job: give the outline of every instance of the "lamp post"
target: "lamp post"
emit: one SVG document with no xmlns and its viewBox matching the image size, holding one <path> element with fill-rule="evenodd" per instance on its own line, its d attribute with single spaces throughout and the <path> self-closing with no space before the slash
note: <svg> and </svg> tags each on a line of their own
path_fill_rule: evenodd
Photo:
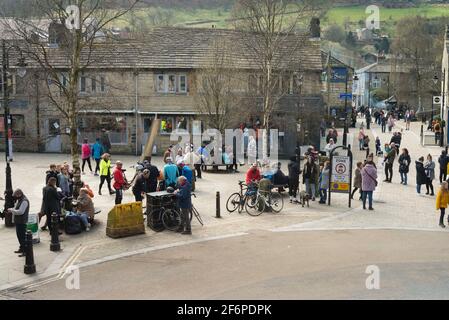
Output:
<svg viewBox="0 0 449 320">
<path fill-rule="evenodd" d="M 17 72 L 20 77 L 24 77 L 26 73 L 26 65 L 20 48 L 14 45 L 7 48 L 5 40 L 2 40 L 2 82 L 4 117 L 5 152 L 6 168 L 6 180 L 4 196 L 5 195 L 4 215 L 5 221 L 5 226 L 10 227 L 14 226 L 12 219 L 12 215 L 7 212 L 7 209 L 14 207 L 14 200 L 12 196 L 13 192 L 12 187 L 11 169 L 10 162 L 9 143 L 10 123 L 11 123 L 9 107 L 9 91 L 8 80 L 9 58 L 9 52 L 12 48 L 16 48 L 19 51 L 20 55 Z"/>
</svg>

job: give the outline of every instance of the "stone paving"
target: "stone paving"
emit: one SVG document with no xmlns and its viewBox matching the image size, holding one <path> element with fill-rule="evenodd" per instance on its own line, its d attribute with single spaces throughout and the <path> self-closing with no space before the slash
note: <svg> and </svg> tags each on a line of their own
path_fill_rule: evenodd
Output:
<svg viewBox="0 0 449 320">
<path fill-rule="evenodd" d="M 320 205 L 316 202 L 311 202 L 310 209 L 289 203 L 286 197 L 284 209 L 280 214 L 265 213 L 258 217 L 251 217 L 244 213 L 226 213 L 225 202 L 230 194 L 238 190 L 237 181 L 243 179 L 247 167 L 241 167 L 239 174 L 205 173 L 203 179 L 198 181 L 194 203 L 202 215 L 205 225 L 203 228 L 194 221 L 192 238 L 169 232 L 155 233 L 147 227 L 146 234 L 129 238 L 111 239 L 105 235 L 107 213 L 113 206 L 114 196 L 104 195 L 94 197 L 95 206 L 103 210 L 96 221 L 100 222 L 89 232 L 74 236 L 63 235 L 61 244 L 63 249 L 60 253 L 49 252 L 50 238 L 48 232 L 41 233 L 41 243 L 34 246 L 37 271 L 37 275 L 29 276 L 23 274 L 23 259 L 16 257 L 12 252 L 17 246 L 14 229 L 8 229 L 0 224 L 0 290 L 52 277 L 62 277 L 66 267 L 72 264 L 87 264 L 91 261 L 114 258 L 124 254 L 155 248 L 180 245 L 193 241 L 201 241 L 243 233 L 253 230 L 292 231 L 296 230 L 335 229 L 398 228 L 440 231 L 437 221 L 437 214 L 434 208 L 434 198 L 416 195 L 414 184 L 415 176 L 414 167 L 412 163 L 408 186 L 399 185 L 398 163 L 394 165 L 393 184 L 380 183 L 375 195 L 374 212 L 362 211 L 360 202 L 355 201 L 352 209 L 347 208 L 347 196 L 335 195 L 332 199 L 332 206 Z M 16 154 L 12 167 L 14 187 L 21 187 L 31 200 L 31 212 L 37 212 L 40 208 L 43 183 L 48 164 L 52 162 L 61 163 L 70 159 L 67 155 L 53 154 Z M 440 148 L 434 147 L 424 148 L 419 145 L 419 134 L 420 124 L 412 123 L 412 131 L 405 131 L 402 146 L 409 149 L 413 162 L 420 156 L 430 153 L 436 157 L 440 152 Z M 222 219 L 215 219 L 215 191 L 221 191 L 221 211 Z M 97 195 L 99 179 L 90 174 L 83 176 L 83 180 L 89 184 Z M 373 145 L 374 136 L 379 134 L 382 142 L 390 139 L 391 134 L 381 134 L 379 126 L 373 125 L 370 132 Z M 126 156 L 113 156 L 113 161 L 121 159 L 127 169 L 134 164 L 138 157 Z M 353 137 L 357 135 L 358 129 L 352 129 L 347 141 L 357 148 L 357 142 Z M 363 159 L 365 153 L 354 150 L 355 161 Z M 123 202 L 133 201 L 132 193 L 127 191 Z M 379 180 L 383 181 L 383 168 L 379 162 Z M 161 158 L 156 158 L 153 163 L 159 167 L 162 163 Z M 0 179 L 0 190 L 4 190 L 4 179 Z M 133 169 L 128 169 L 127 175 L 130 179 L 133 174 Z M 286 172 L 286 161 L 283 161 L 283 167 Z"/>
</svg>

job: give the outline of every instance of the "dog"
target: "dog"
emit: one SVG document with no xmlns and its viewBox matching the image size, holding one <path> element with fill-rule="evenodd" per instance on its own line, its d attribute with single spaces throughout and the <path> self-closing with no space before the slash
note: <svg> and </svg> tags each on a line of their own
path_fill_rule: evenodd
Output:
<svg viewBox="0 0 449 320">
<path fill-rule="evenodd" d="M 303 208 L 307 202 L 307 207 L 309 207 L 309 205 L 310 195 L 304 191 L 301 191 L 300 194 L 300 201 L 302 205 Z"/>
</svg>

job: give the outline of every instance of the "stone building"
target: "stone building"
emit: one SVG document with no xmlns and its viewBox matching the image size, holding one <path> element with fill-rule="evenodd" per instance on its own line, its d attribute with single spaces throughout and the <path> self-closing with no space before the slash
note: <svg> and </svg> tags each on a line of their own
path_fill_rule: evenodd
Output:
<svg viewBox="0 0 449 320">
<path fill-rule="evenodd" d="M 106 41 L 95 44 L 92 53 L 92 62 L 80 77 L 79 94 L 78 141 L 87 138 L 92 143 L 104 128 L 108 131 L 114 153 L 140 154 L 149 134 L 152 122 L 156 117 L 162 121 L 156 141 L 157 153 L 162 152 L 170 143 L 170 133 L 177 128 L 192 130 L 193 120 L 202 118 L 196 106 L 197 86 L 202 68 L 210 63 L 210 48 L 216 39 L 225 38 L 232 43 L 232 67 L 239 76 L 239 95 L 257 103 L 260 99 L 251 89 L 252 81 L 259 78 L 253 57 L 245 51 L 239 32 L 229 30 L 205 29 L 158 28 L 149 33 L 145 41 Z M 16 65 L 18 54 L 15 50 L 11 50 L 10 70 L 13 81 L 10 99 L 10 112 L 12 116 L 12 138 L 15 151 L 46 152 L 69 152 L 68 122 L 49 100 L 48 90 L 55 90 L 37 64 L 27 60 L 27 74 L 23 78 L 19 77 Z M 284 134 L 281 138 L 281 153 L 291 153 L 297 143 L 315 143 L 319 140 L 318 129 L 308 120 L 320 118 L 323 112 L 321 81 L 322 64 L 319 39 L 303 38 L 292 60 L 296 62 L 290 73 L 279 75 L 279 104 L 274 115 L 274 123 Z M 58 55 L 58 47 L 51 49 L 55 68 L 60 74 L 60 83 L 67 83 L 67 66 L 64 56 Z M 260 111 L 256 108 L 250 118 L 257 118 Z M 298 116 L 303 123 L 297 131 Z M 241 111 L 247 109 L 247 105 L 241 104 Z M 299 74 L 301 81 L 296 81 Z M 2 138 L 0 146 L 4 147 Z"/>
</svg>

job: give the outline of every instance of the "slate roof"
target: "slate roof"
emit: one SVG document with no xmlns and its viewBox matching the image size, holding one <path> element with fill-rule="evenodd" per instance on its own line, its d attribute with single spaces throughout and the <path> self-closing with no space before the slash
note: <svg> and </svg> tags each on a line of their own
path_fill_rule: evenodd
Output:
<svg viewBox="0 0 449 320">
<path fill-rule="evenodd" d="M 92 68 L 129 68 L 168 69 L 196 69 L 209 65 L 214 59 L 212 52 L 216 40 L 224 39 L 230 46 L 229 56 L 235 68 L 240 69 L 256 69 L 258 66 L 254 57 L 245 44 L 250 39 L 255 40 L 258 36 L 231 30 L 214 29 L 170 28 L 155 28 L 147 34 L 145 41 L 123 40 L 101 42 L 95 43 L 92 55 Z M 283 41 L 282 51 L 288 53 L 288 57 L 283 57 L 277 60 L 281 64 L 289 64 L 293 62 L 295 66 L 303 70 L 313 70 L 318 71 L 322 70 L 322 65 L 320 47 L 320 41 L 310 40 L 304 36 L 294 35 L 288 35 L 288 37 L 300 37 L 301 45 L 293 47 L 294 41 Z M 66 56 L 60 48 L 48 48 L 49 55 L 52 65 L 59 68 L 67 67 L 68 63 Z M 84 52 L 84 59 L 87 59 L 87 52 Z"/>
</svg>

